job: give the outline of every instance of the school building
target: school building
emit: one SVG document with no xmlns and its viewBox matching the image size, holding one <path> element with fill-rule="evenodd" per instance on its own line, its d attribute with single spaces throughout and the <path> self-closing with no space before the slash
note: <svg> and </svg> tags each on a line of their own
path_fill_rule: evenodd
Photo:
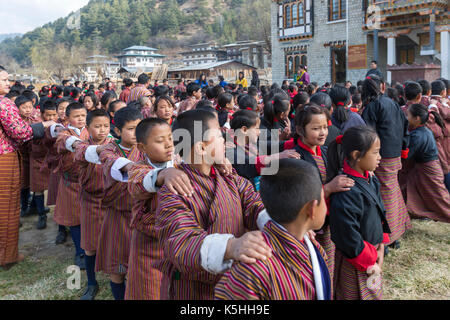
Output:
<svg viewBox="0 0 450 320">
<path fill-rule="evenodd" d="M 450 29 L 449 14 L 450 0 L 391 0 L 387 1 L 373 0 L 272 0 L 271 9 L 272 53 L 272 81 L 280 83 L 286 79 L 293 79 L 300 64 L 307 65 L 311 80 L 322 84 L 326 82 L 339 83 L 349 80 L 353 83 L 364 78 L 371 60 L 377 60 L 379 68 L 388 82 L 395 79 L 395 75 L 402 72 L 421 69 L 419 73 L 421 78 L 428 68 L 438 71 L 442 77 L 449 78 L 450 74 L 449 54 L 450 46 Z"/>
</svg>

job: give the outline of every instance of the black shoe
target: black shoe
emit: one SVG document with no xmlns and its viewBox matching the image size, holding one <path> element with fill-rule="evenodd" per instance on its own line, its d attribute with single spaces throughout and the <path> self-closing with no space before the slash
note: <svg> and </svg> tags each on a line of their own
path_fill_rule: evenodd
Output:
<svg viewBox="0 0 450 320">
<path fill-rule="evenodd" d="M 67 233 L 64 231 L 58 231 L 58 234 L 56 238 L 55 243 L 57 245 L 65 243 L 67 238 Z"/>
<path fill-rule="evenodd" d="M 79 255 L 75 255 L 74 264 L 78 266 L 80 269 L 81 270 L 85 270 L 86 268 L 84 256 L 85 257 L 84 253 Z"/>
<path fill-rule="evenodd" d="M 30 208 L 28 207 L 24 208 L 22 208 L 20 213 L 20 217 L 26 217 L 30 216 Z"/>
<path fill-rule="evenodd" d="M 44 213 L 47 214 L 50 212 L 50 208 L 46 207 L 45 206 Z"/>
<path fill-rule="evenodd" d="M 81 298 L 79 299 L 82 300 L 94 300 L 94 299 L 97 294 L 99 290 L 99 286 L 97 285 L 92 285 L 88 286 L 85 292 Z"/>
<path fill-rule="evenodd" d="M 385 246 L 384 249 L 384 257 L 385 257 L 389 254 L 389 250 L 388 246 Z"/>
<path fill-rule="evenodd" d="M 38 220 L 36 228 L 39 230 L 45 229 L 47 225 L 46 223 L 47 219 L 47 217 L 44 213 L 44 215 L 40 215 Z"/>
<path fill-rule="evenodd" d="M 395 241 L 391 244 L 389 246 L 390 248 L 395 249 L 399 249 L 400 247 L 400 242 L 401 241 L 397 240 Z"/>
</svg>

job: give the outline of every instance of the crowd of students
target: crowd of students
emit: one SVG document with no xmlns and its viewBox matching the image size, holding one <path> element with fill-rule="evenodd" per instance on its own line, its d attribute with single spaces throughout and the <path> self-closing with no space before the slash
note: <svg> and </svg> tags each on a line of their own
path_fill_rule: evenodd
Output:
<svg viewBox="0 0 450 320">
<path fill-rule="evenodd" d="M 93 300 L 99 289 L 95 273 L 102 272 L 109 275 L 112 294 L 116 300 L 165 299 L 293 299 L 329 300 L 382 299 L 382 262 L 389 249 L 399 249 L 401 236 L 411 227 L 411 218 L 450 222 L 450 83 L 447 79 L 410 81 L 389 86 L 378 75 L 370 75 L 356 85 L 305 84 L 298 82 L 248 87 L 242 75 L 236 84 L 206 81 L 206 77 L 171 88 L 167 80 L 153 85 L 145 73 L 135 82 L 125 78 L 119 97 L 110 81 L 96 88 L 82 83 L 44 86 L 36 96 L 33 89 L 15 83 L 1 99 L 16 107 L 21 119 L 30 124 L 45 122 L 45 137 L 22 142 L 19 149 L 21 217 L 38 212 L 37 229 L 44 229 L 47 223 L 48 205 L 55 205 L 54 218 L 59 227 L 55 242 L 59 244 L 66 242 L 68 228 L 75 248 L 74 263 L 86 271 L 88 282 L 82 300 Z M 20 259 L 5 260 L 0 254 L 0 264 L 7 267 Z M 44 193 L 48 189 L 47 201 L 44 205 Z M 277 170 L 268 172 L 274 164 Z"/>
</svg>

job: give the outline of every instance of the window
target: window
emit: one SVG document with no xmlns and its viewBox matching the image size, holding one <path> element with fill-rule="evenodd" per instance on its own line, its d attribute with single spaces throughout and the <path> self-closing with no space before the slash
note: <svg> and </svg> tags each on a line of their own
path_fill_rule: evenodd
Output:
<svg viewBox="0 0 450 320">
<path fill-rule="evenodd" d="M 405 48 L 400 48 L 399 52 L 400 64 L 410 64 L 414 63 L 415 57 L 415 52 L 414 47 L 403 47 Z"/>
<path fill-rule="evenodd" d="M 329 12 L 329 19 L 327 20 L 332 21 L 341 20 L 346 18 L 346 0 L 328 0 Z"/>
<path fill-rule="evenodd" d="M 285 8 L 285 16 L 284 14 L 285 20 L 285 28 L 288 28 L 292 26 L 291 23 L 291 6 L 289 5 L 288 4 Z"/>
<path fill-rule="evenodd" d="M 312 33 L 312 20 L 313 16 L 311 11 L 312 9 L 312 0 L 292 0 L 282 5 L 280 5 L 279 20 L 280 36 L 288 36 L 296 34 Z M 289 29 L 292 28 L 296 28 L 293 30 L 289 30 L 285 32 L 284 29 Z"/>
<path fill-rule="evenodd" d="M 298 24 L 298 6 L 296 3 L 292 5 L 292 25 L 295 26 Z"/>
<path fill-rule="evenodd" d="M 286 64 L 285 67 L 286 77 L 290 78 L 294 78 L 294 76 L 298 71 L 300 64 L 302 64 L 306 65 L 306 52 L 301 52 L 298 51 L 294 52 L 286 53 L 285 60 Z"/>
</svg>

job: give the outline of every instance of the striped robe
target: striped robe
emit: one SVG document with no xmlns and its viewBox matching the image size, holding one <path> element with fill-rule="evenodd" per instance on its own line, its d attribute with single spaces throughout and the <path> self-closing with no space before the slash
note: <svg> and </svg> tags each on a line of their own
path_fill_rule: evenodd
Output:
<svg viewBox="0 0 450 320">
<path fill-rule="evenodd" d="M 64 226 L 76 226 L 80 225 L 81 208 L 79 198 L 80 193 L 79 174 L 79 164 L 74 161 L 74 154 L 67 150 L 65 144 L 68 135 L 71 136 L 76 136 L 83 140 L 87 140 L 89 136 L 88 130 L 84 128 L 79 137 L 74 130 L 68 129 L 59 135 L 55 143 L 55 146 L 58 153 L 58 167 L 55 169 L 59 171 L 61 177 L 58 186 L 58 194 L 54 214 L 54 219 L 57 224 Z"/>
<path fill-rule="evenodd" d="M 155 228 L 156 198 L 156 193 L 150 193 L 145 190 L 143 183 L 144 178 L 153 168 L 145 161 L 141 161 L 140 163 L 133 166 L 129 172 L 128 192 L 133 196 L 133 205 L 131 226 L 132 230 L 132 235 L 130 247 L 130 252 L 128 268 L 126 293 L 125 296 L 127 300 L 160 300 L 160 286 L 162 278 L 162 272 L 154 268 L 152 264 L 162 258 L 162 252 Z"/>
<path fill-rule="evenodd" d="M 89 140 L 78 145 L 75 151 L 75 160 L 78 164 L 80 169 L 79 181 L 81 188 L 81 248 L 88 251 L 96 251 L 98 246 L 98 239 L 101 229 L 105 209 L 102 205 L 102 200 L 104 196 L 103 177 L 103 170 L 102 166 L 88 162 L 85 157 L 85 154 L 88 147 L 95 144 L 94 143 L 91 138 Z M 101 145 L 110 143 L 112 139 L 108 138 Z"/>
<path fill-rule="evenodd" d="M 316 291 L 313 271 L 310 253 L 306 244 L 304 241 L 300 241 L 284 230 L 273 221 L 269 221 L 264 227 L 263 234 L 265 241 L 272 250 L 272 258 L 265 260 L 259 260 L 253 264 L 248 264 L 239 262 L 234 264 L 232 268 L 226 272 L 217 285 L 215 289 L 215 298 L 221 300 L 316 300 Z M 325 265 L 326 257 L 326 253 L 316 240 L 311 240 L 322 256 L 325 273 L 329 272 Z M 328 288 L 331 288 L 330 280 L 328 273 L 323 277 L 328 277 Z"/>
<path fill-rule="evenodd" d="M 96 272 L 102 271 L 108 274 L 126 274 L 127 272 L 130 248 L 131 231 L 130 227 L 132 206 L 132 199 L 127 190 L 128 184 L 125 182 L 118 182 L 111 177 L 111 168 L 117 159 L 124 156 L 117 143 L 114 142 L 109 144 L 107 149 L 102 152 L 100 156 L 104 175 L 104 193 L 103 206 L 106 208 L 99 238 L 96 259 Z M 137 147 L 133 147 L 129 152 L 124 151 L 128 159 L 133 162 L 138 162 L 144 159 Z"/>
<path fill-rule="evenodd" d="M 31 142 L 30 165 L 30 188 L 32 192 L 43 192 L 48 189 L 50 171 L 45 161 L 47 153 L 47 148 L 44 139 L 40 139 L 38 140 L 34 140 Z"/>
<path fill-rule="evenodd" d="M 188 197 L 173 194 L 164 185 L 158 193 L 158 205 L 156 217 L 156 225 L 158 236 L 163 247 L 163 259 L 155 266 L 164 273 L 161 288 L 161 299 L 190 300 L 205 300 L 214 298 L 214 288 L 222 274 L 211 274 L 202 267 L 200 250 L 204 240 L 208 235 L 217 234 L 231 234 L 237 237 L 242 236 L 246 230 L 257 230 L 257 217 L 264 208 L 259 195 L 248 180 L 237 175 L 235 171 L 232 175 L 223 176 L 212 168 L 210 177 L 204 175 L 187 164 L 181 163 L 178 168 L 187 174 L 194 189 L 194 196 Z"/>
</svg>

